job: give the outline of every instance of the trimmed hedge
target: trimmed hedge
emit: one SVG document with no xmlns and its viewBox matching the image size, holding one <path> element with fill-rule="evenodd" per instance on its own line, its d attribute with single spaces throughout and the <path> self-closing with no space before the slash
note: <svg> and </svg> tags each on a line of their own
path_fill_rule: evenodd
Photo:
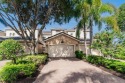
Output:
<svg viewBox="0 0 125 83">
<path fill-rule="evenodd" d="M 35 56 L 33 55 L 29 55 L 31 56 L 27 56 L 22 59 L 24 60 L 38 64 L 41 64 L 46 62 L 47 56 L 43 56 L 39 55 Z"/>
<path fill-rule="evenodd" d="M 118 72 L 125 74 L 125 62 L 123 62 L 115 60 L 107 59 L 103 57 L 97 56 L 88 56 L 86 59 L 87 61 L 93 64 L 94 64 L 105 67 L 109 69 L 111 69 Z"/>
<path fill-rule="evenodd" d="M 22 64 L 14 65 L 16 64 L 11 65 L 7 65 L 3 67 L 0 71 L 0 79 L 1 81 L 5 81 L 11 83 L 15 80 L 16 80 L 18 75 L 22 74 L 26 76 L 30 76 L 35 72 L 36 68 L 35 64 L 31 63 L 33 64 Z"/>
<path fill-rule="evenodd" d="M 45 63 L 47 59 L 47 55 L 40 54 L 42 55 L 38 54 L 40 55 L 32 55 L 22 56 L 18 58 L 17 63 L 18 64 L 24 64 L 35 63 L 36 65 L 40 64 L 44 64 Z"/>
<path fill-rule="evenodd" d="M 76 50 L 78 51 L 75 51 L 76 58 L 81 59 L 85 58 L 85 53 L 84 55 L 83 51 Z"/>
</svg>

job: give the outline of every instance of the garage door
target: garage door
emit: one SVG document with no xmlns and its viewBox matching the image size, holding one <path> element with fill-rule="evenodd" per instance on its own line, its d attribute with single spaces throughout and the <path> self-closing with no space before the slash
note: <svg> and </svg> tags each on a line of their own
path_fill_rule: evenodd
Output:
<svg viewBox="0 0 125 83">
<path fill-rule="evenodd" d="M 75 57 L 74 50 L 74 46 L 72 45 L 50 45 L 52 46 L 48 46 L 48 51 L 49 57 Z"/>
</svg>

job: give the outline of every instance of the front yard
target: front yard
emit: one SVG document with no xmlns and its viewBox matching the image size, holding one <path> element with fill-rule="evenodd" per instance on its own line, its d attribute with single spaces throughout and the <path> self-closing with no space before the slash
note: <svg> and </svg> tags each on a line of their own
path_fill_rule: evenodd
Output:
<svg viewBox="0 0 125 83">
<path fill-rule="evenodd" d="M 11 61 L 9 62 L 0 69 L 0 80 L 1 82 L 5 82 L 9 83 L 8 82 L 10 83 L 17 82 L 21 81 L 22 82 L 21 80 L 27 80 L 25 79 L 30 78 L 30 82 L 31 80 L 35 80 L 34 77 L 36 77 L 38 75 L 39 71 L 39 67 L 42 67 L 45 62 L 46 62 L 47 56 L 48 55 L 39 54 L 41 55 L 32 55 L 22 56 L 17 58 L 16 64 L 15 64 Z"/>
</svg>

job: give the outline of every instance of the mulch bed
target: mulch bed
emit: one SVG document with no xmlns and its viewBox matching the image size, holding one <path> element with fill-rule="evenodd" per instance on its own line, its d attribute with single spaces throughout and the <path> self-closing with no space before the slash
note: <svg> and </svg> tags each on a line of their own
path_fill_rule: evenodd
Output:
<svg viewBox="0 0 125 83">
<path fill-rule="evenodd" d="M 44 66 L 43 64 L 41 65 L 40 65 L 35 73 L 32 73 L 34 74 L 30 77 L 27 77 L 23 75 L 18 77 L 18 79 L 13 83 L 32 83 L 36 80 L 37 76 L 41 73 L 40 72 Z"/>
<path fill-rule="evenodd" d="M 88 63 L 101 69 L 112 74 L 113 75 L 117 76 L 121 78 L 125 79 L 125 74 L 120 73 L 110 69 L 108 69 L 102 66 L 100 66 L 93 64 L 90 63 L 85 60 L 84 61 Z"/>
</svg>

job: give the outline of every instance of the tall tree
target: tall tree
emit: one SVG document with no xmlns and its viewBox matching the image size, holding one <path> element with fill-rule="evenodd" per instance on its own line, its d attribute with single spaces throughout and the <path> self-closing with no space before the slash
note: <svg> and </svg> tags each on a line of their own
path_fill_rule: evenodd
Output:
<svg viewBox="0 0 125 83">
<path fill-rule="evenodd" d="M 116 33 L 116 31 L 110 30 L 106 30 L 108 31 L 103 31 L 99 33 L 95 34 L 94 38 L 95 38 L 92 45 L 92 48 L 96 49 L 100 51 L 101 51 L 101 52 L 106 58 L 108 56 L 109 58 L 109 56 L 114 58 L 121 59 L 125 59 L 125 35 L 124 37 L 125 34 L 121 33 Z"/>
<path fill-rule="evenodd" d="M 80 8 L 80 13 L 79 15 L 78 13 L 80 20 L 77 26 L 77 31 L 76 35 L 79 39 L 80 35 L 79 37 L 80 33 L 80 30 L 83 29 L 84 31 L 84 46 L 86 56 L 87 54 L 87 49 L 86 36 L 86 31 L 88 23 L 88 19 L 90 10 L 90 7 L 86 0 L 84 1 L 85 0 L 81 0 L 80 4 L 76 5 L 79 6 L 75 8 L 79 10 Z"/>
<path fill-rule="evenodd" d="M 118 25 L 121 31 L 125 31 L 125 3 L 123 4 L 119 7 L 118 12 L 119 13 L 117 18 L 118 22 Z"/>
<path fill-rule="evenodd" d="M 102 25 L 102 22 L 104 22 L 109 26 L 114 28 L 118 28 L 117 25 L 117 23 L 115 19 L 116 19 L 116 18 L 112 16 L 112 13 L 113 15 L 115 11 L 114 6 L 113 6 L 110 4 L 103 4 L 101 0 L 84 0 L 80 2 L 82 3 L 86 3 L 86 7 L 81 8 L 79 9 L 83 10 L 87 8 L 87 10 L 86 15 L 88 15 L 83 17 L 82 13 L 83 15 L 82 11 L 81 13 L 82 17 L 81 18 L 80 16 L 81 20 L 86 20 L 86 26 L 85 27 L 90 29 L 90 45 L 91 47 L 93 36 L 93 27 L 94 23 L 96 26 L 97 24 L 100 29 Z M 110 15 L 111 14 L 111 16 L 103 17 L 102 16 L 103 13 L 107 13 L 107 11 Z M 78 34 L 76 35 L 79 35 L 79 32 L 81 28 L 84 24 L 79 28 L 79 27 L 78 25 L 77 32 Z M 85 32 L 87 31 L 84 31 L 84 35 L 86 36 Z M 86 39 L 84 39 L 84 42 L 87 42 L 86 41 Z M 85 45 L 85 49 L 86 49 L 86 45 Z M 83 43 L 85 44 L 86 44 L 86 43 Z M 115 20 L 115 23 L 114 21 Z M 90 51 L 91 53 L 91 50 Z"/>
<path fill-rule="evenodd" d="M 116 9 L 113 5 L 109 4 L 103 4 L 101 0 L 93 0 L 93 2 L 88 4 L 90 4 L 90 11 L 91 9 L 90 14 L 88 21 L 89 20 L 90 37 L 90 47 L 91 45 L 93 41 L 92 42 L 93 38 L 93 25 L 99 26 L 98 27 L 99 31 L 100 30 L 102 26 L 102 23 L 105 22 L 106 22 L 106 23 L 108 26 L 113 28 L 117 30 L 118 29 L 116 19 L 114 15 L 116 14 L 115 8 Z M 102 16 L 103 13 L 108 13 L 111 15 L 104 17 Z M 90 49 L 90 54 L 91 52 L 91 47 Z M 109 19 L 111 20 L 106 20 Z M 111 23 L 113 24 L 108 24 Z"/>
<path fill-rule="evenodd" d="M 72 17 L 74 13 L 73 11 L 74 7 L 74 3 L 78 0 L 62 0 L 64 1 L 56 0 L 2 0 L 2 2 L 0 2 L 0 15 L 2 19 L 7 25 L 8 26 L 12 29 L 19 35 L 20 35 L 25 42 L 27 46 L 28 46 L 32 53 L 33 54 L 35 54 L 35 50 L 36 46 L 38 43 L 39 42 L 43 43 L 42 38 L 42 31 L 48 23 L 53 22 L 57 22 L 61 24 L 63 22 L 69 22 L 69 21 Z M 36 41 L 35 37 L 35 33 L 36 29 L 39 29 L 38 35 L 38 39 Z M 27 33 L 28 31 L 30 34 L 30 35 Z M 40 26 L 40 28 L 37 27 Z M 28 42 L 31 41 L 30 43 Z M 41 41 L 40 39 L 41 37 Z"/>
<path fill-rule="evenodd" d="M 108 55 L 112 56 L 115 46 L 114 46 L 113 42 L 116 38 L 115 33 L 112 31 L 105 31 L 95 34 L 95 38 L 94 36 L 95 40 L 94 39 L 93 43 L 91 47 L 100 51 L 101 51 L 101 54 L 102 52 L 104 56 L 108 56 Z"/>
</svg>

